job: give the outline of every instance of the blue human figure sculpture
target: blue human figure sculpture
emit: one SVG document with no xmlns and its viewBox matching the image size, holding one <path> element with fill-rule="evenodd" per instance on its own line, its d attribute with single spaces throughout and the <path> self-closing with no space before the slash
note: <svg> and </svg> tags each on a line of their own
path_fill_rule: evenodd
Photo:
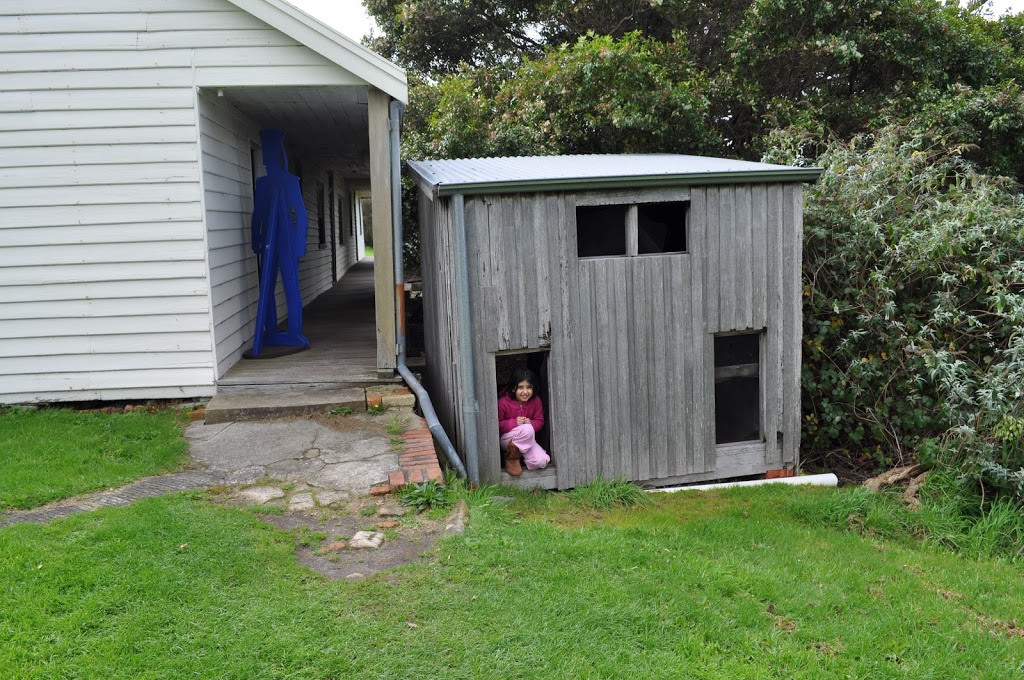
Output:
<svg viewBox="0 0 1024 680">
<path fill-rule="evenodd" d="M 258 309 L 251 357 L 259 357 L 265 345 L 287 346 L 297 351 L 309 347 L 309 342 L 302 334 L 302 304 L 298 275 L 298 259 L 305 255 L 308 222 L 298 178 L 287 171 L 287 158 L 284 147 L 284 132 L 277 130 L 260 131 L 263 161 L 267 174 L 256 180 L 251 228 L 253 252 L 261 256 Z M 280 331 L 277 318 L 275 292 L 278 270 L 280 272 L 288 310 L 288 331 Z"/>
</svg>

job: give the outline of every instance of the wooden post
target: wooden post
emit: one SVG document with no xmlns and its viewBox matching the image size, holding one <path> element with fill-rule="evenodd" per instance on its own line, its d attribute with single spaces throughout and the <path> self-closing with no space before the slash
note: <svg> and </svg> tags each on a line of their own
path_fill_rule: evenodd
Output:
<svg viewBox="0 0 1024 680">
<path fill-rule="evenodd" d="M 396 367 L 395 291 L 394 285 L 393 242 L 389 124 L 389 95 L 371 86 L 368 93 L 369 136 L 373 242 L 374 252 L 374 278 L 377 337 L 377 359 L 378 375 L 391 378 Z"/>
</svg>

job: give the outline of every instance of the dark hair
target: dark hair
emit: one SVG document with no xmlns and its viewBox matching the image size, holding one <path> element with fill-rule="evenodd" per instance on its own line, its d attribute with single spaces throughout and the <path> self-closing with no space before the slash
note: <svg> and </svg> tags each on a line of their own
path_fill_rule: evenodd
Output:
<svg viewBox="0 0 1024 680">
<path fill-rule="evenodd" d="M 536 373 L 527 368 L 518 368 L 513 372 L 509 382 L 502 393 L 514 398 L 516 388 L 520 382 L 527 381 L 533 386 L 535 396 L 538 392 L 540 387 L 539 383 L 539 379 Z"/>
</svg>

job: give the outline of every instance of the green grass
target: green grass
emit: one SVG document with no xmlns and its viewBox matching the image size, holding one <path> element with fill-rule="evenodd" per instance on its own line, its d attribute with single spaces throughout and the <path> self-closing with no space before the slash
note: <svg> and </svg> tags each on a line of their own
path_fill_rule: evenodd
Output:
<svg viewBox="0 0 1024 680">
<path fill-rule="evenodd" d="M 0 509 L 29 508 L 83 493 L 121 485 L 142 477 L 180 469 L 188 459 L 187 444 L 181 436 L 181 416 L 172 411 L 106 414 L 59 409 L 28 410 L 15 408 L 2 408 L 0 414 Z"/>
<path fill-rule="evenodd" d="M 373 257 L 374 255 L 373 246 L 371 245 L 366 245 L 365 248 L 365 257 Z"/>
<path fill-rule="evenodd" d="M 608 510 L 618 507 L 630 507 L 636 505 L 646 505 L 650 503 L 651 496 L 640 487 L 627 481 L 619 479 L 609 481 L 600 476 L 595 481 L 585 486 L 576 488 L 569 492 L 571 498 L 584 507 L 596 510 Z"/>
<path fill-rule="evenodd" d="M 433 677 L 955 678 L 1023 678 L 1024 642 L 1008 624 L 1024 610 L 1024 581 L 1019 567 L 988 559 L 979 560 L 828 526 L 822 521 L 843 491 L 765 487 L 716 492 L 655 495 L 650 506 L 593 511 L 564 494 L 521 494 L 509 509 L 492 503 L 493 490 L 459 491 L 472 505 L 472 522 L 466 534 L 443 541 L 433 560 L 360 581 L 326 581 L 299 565 L 293 553 L 297 535 L 270 527 L 248 513 L 207 504 L 196 494 L 145 500 L 134 505 L 75 516 L 46 525 L 17 525 L 0 531 L 0 666 L 13 677 L 228 677 L 232 678 Z"/>
</svg>

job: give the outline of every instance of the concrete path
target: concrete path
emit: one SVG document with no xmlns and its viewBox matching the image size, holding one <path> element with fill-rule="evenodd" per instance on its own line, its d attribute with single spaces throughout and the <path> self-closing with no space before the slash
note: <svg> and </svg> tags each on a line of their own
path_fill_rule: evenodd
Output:
<svg viewBox="0 0 1024 680">
<path fill-rule="evenodd" d="M 384 433 L 381 417 L 357 413 L 345 417 L 343 429 L 330 428 L 312 419 L 300 419 L 209 424 L 198 422 L 190 424 L 185 431 L 193 464 L 201 469 L 143 479 L 123 487 L 85 495 L 29 510 L 0 513 L 0 527 L 23 522 L 44 522 L 97 508 L 126 505 L 140 499 L 188 490 L 204 489 L 216 486 L 249 486 L 275 480 L 278 485 L 316 493 L 320 503 L 329 498 L 331 503 L 363 494 L 384 483 L 386 493 L 393 488 L 386 484 L 393 473 L 405 474 L 399 457 L 408 446 L 404 441 L 426 428 L 421 419 L 411 413 L 402 413 L 408 426 L 401 442 Z"/>
<path fill-rule="evenodd" d="M 312 420 L 297 419 L 293 421 L 241 422 L 216 424 L 192 423 L 186 431 L 186 438 L 190 443 L 191 457 L 211 471 L 222 474 L 226 485 L 248 485 L 267 478 L 333 491 L 339 491 L 354 495 L 365 494 L 372 485 L 388 480 L 391 472 L 399 470 L 399 450 L 392 448 L 389 436 L 372 433 L 355 427 L 350 431 L 337 431 Z M 373 417 L 354 415 L 351 419 Z"/>
</svg>

